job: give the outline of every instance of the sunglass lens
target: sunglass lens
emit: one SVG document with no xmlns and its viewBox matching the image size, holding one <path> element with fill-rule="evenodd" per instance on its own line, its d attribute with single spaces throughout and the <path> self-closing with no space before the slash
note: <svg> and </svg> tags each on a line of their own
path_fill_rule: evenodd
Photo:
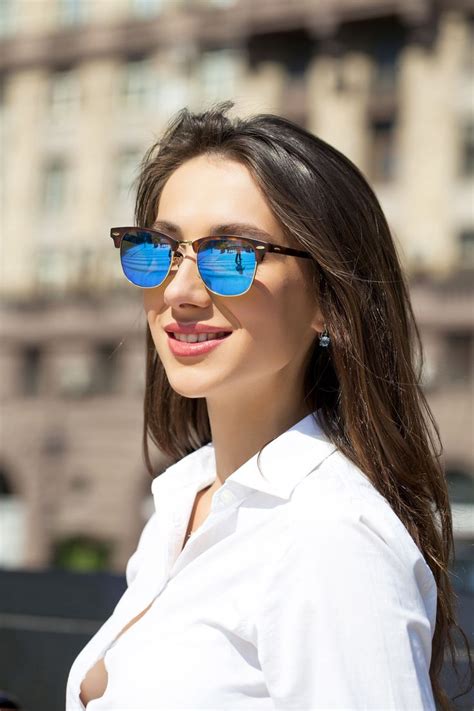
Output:
<svg viewBox="0 0 474 711">
<path fill-rule="evenodd" d="M 225 296 L 235 296 L 245 293 L 252 284 L 256 268 L 256 259 L 254 250 L 249 243 L 237 238 L 218 238 L 214 240 L 206 240 L 199 249 L 197 259 L 200 274 L 206 286 L 215 293 Z"/>
<path fill-rule="evenodd" d="M 135 230 L 126 233 L 122 240 L 120 253 L 122 268 L 125 275 L 133 284 L 142 287 L 154 287 L 160 285 L 168 275 L 172 257 L 171 245 L 166 240 L 160 240 L 157 235 L 144 230 Z"/>
</svg>

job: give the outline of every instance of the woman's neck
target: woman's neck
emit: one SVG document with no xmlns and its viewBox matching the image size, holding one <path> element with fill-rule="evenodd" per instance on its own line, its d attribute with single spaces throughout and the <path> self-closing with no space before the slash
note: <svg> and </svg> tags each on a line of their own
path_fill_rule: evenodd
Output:
<svg viewBox="0 0 474 711">
<path fill-rule="evenodd" d="M 276 409 L 271 403 L 267 409 L 263 408 L 257 410 L 248 408 L 239 416 L 238 410 L 234 406 L 222 408 L 207 405 L 211 429 L 216 465 L 216 479 L 212 487 L 212 492 L 220 487 L 228 477 L 269 442 L 285 432 L 312 411 L 303 403 L 294 404 L 288 404 L 283 408 Z"/>
</svg>

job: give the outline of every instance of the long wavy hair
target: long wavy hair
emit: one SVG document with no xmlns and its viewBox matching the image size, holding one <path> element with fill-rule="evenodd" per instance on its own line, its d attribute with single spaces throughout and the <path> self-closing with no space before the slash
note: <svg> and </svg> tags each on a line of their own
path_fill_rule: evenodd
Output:
<svg viewBox="0 0 474 711">
<path fill-rule="evenodd" d="M 314 348 L 304 377 L 305 402 L 313 413 L 318 408 L 321 425 L 328 438 L 367 475 L 404 524 L 432 570 L 438 590 L 436 624 L 432 645 L 430 675 L 435 701 L 443 711 L 451 709 L 450 700 L 441 685 L 440 675 L 447 646 L 458 677 L 454 628 L 458 629 L 469 652 L 469 640 L 456 622 L 455 597 L 447 568 L 454 553 L 451 509 L 441 459 L 442 448 L 438 428 L 420 386 L 422 347 L 405 280 L 388 224 L 376 196 L 358 168 L 340 152 L 306 130 L 279 115 L 261 114 L 242 119 L 226 116 L 235 103 L 226 100 L 199 114 L 182 108 L 170 121 L 160 139 L 146 151 L 139 170 L 135 212 L 136 226 L 152 227 L 160 196 L 167 179 L 184 162 L 199 155 L 210 154 L 244 164 L 262 190 L 289 243 L 312 253 L 310 283 L 331 337 L 330 348 Z M 212 440 L 205 398 L 186 398 L 172 390 L 147 325 L 146 389 L 144 403 L 143 455 L 150 474 L 154 474 L 148 446 L 149 439 L 174 462 Z M 471 661 L 470 676 L 472 689 L 473 670 Z"/>
</svg>

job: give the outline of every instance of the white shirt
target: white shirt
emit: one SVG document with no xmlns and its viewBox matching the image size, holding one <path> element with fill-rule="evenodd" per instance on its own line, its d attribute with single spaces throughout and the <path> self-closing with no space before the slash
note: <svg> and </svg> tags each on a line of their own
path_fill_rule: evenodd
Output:
<svg viewBox="0 0 474 711">
<path fill-rule="evenodd" d="M 80 685 L 89 668 L 104 654 L 109 681 L 104 696 L 87 704 L 87 711 L 128 711 L 186 709 L 265 711 L 269 709 L 366 709 L 408 711 L 435 709 L 429 675 L 432 638 L 435 626 L 437 593 L 433 575 L 407 530 L 367 477 L 326 438 L 310 414 L 263 448 L 257 469 L 257 454 L 237 469 L 213 495 L 210 514 L 181 550 L 196 492 L 214 482 L 216 476 L 213 444 L 207 444 L 171 466 L 151 483 L 155 509 L 126 568 L 128 587 L 109 618 L 77 656 L 70 671 L 66 691 L 66 711 L 85 711 L 79 697 Z M 122 628 L 154 599 L 153 606 L 112 645 Z"/>
</svg>

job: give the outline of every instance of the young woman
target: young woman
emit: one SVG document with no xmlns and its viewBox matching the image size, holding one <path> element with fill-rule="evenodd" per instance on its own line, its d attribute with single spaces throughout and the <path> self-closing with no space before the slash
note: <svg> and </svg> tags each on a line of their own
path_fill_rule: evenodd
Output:
<svg viewBox="0 0 474 711">
<path fill-rule="evenodd" d="M 156 507 L 126 568 L 128 588 L 110 617 L 73 662 L 67 685 L 67 710 L 220 709 L 350 709 L 405 710 L 451 708 L 439 680 L 444 651 L 455 623 L 448 565 L 452 544 L 452 525 L 446 483 L 434 446 L 437 429 L 419 386 L 414 345 L 420 345 L 407 290 L 387 223 L 375 196 L 358 169 L 337 150 L 284 118 L 266 114 L 240 120 L 226 115 L 234 103 L 226 102 L 198 115 L 183 109 L 144 158 L 138 184 L 135 227 L 111 228 L 126 279 L 142 288 L 148 323 L 144 449 L 151 473 L 147 436 L 175 462 L 151 483 Z"/>
</svg>

